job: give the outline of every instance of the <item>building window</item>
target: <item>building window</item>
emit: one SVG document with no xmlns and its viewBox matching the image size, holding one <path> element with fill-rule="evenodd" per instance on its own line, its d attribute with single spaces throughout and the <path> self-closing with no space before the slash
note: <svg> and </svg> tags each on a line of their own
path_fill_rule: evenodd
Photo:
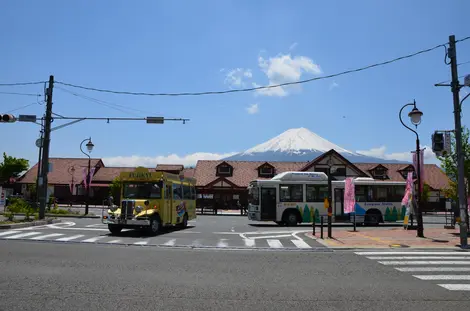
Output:
<svg viewBox="0 0 470 311">
<path fill-rule="evenodd" d="M 231 173 L 231 167 L 227 165 L 223 165 L 225 166 L 220 166 L 217 168 L 218 172 L 218 174 L 225 175 L 230 175 Z"/>
<path fill-rule="evenodd" d="M 259 173 L 260 176 L 272 176 L 274 173 L 274 171 L 272 167 L 267 166 L 265 167 L 260 168 Z"/>
<path fill-rule="evenodd" d="M 333 173 L 332 171 L 332 176 L 346 176 L 346 168 L 344 167 L 338 167 Z"/>
<path fill-rule="evenodd" d="M 387 169 L 383 167 L 378 167 L 374 169 L 372 174 L 375 179 L 386 179 L 387 177 Z"/>
<path fill-rule="evenodd" d="M 406 179 L 408 175 L 408 172 L 413 172 L 413 179 L 416 179 L 417 177 L 415 170 L 414 172 L 414 167 L 410 167 L 400 171 L 400 173 L 404 179 Z"/>
<path fill-rule="evenodd" d="M 289 185 L 280 185 L 280 201 L 283 202 L 302 202 L 303 200 L 303 185 L 299 184 L 293 184 Z"/>
</svg>

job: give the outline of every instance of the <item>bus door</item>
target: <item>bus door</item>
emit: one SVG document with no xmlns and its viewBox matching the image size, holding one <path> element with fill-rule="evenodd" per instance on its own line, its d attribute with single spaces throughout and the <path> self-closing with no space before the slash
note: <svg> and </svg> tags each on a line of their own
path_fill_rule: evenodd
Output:
<svg viewBox="0 0 470 311">
<path fill-rule="evenodd" d="M 276 220 L 276 188 L 261 188 L 260 198 L 261 220 Z"/>
<path fill-rule="evenodd" d="M 348 216 L 345 216 L 344 211 L 344 189 L 340 188 L 335 188 L 334 191 L 334 206 L 335 212 L 334 210 L 335 218 L 336 219 L 342 219 Z"/>
<path fill-rule="evenodd" d="M 162 218 L 162 222 L 167 223 L 172 223 L 173 198 L 172 183 L 167 183 L 165 186 L 165 197 L 164 213 L 165 215 L 163 220 Z"/>
</svg>

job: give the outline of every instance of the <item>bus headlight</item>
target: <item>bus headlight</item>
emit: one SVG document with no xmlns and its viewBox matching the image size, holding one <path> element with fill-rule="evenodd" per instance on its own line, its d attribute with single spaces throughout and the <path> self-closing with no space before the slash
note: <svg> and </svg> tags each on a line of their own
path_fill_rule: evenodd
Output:
<svg viewBox="0 0 470 311">
<path fill-rule="evenodd" d="M 136 206 L 135 210 L 137 213 L 141 213 L 143 211 L 143 207 L 139 205 L 137 206 Z"/>
<path fill-rule="evenodd" d="M 109 206 L 109 209 L 113 212 L 115 212 L 117 210 L 118 206 L 113 204 L 114 205 Z"/>
</svg>

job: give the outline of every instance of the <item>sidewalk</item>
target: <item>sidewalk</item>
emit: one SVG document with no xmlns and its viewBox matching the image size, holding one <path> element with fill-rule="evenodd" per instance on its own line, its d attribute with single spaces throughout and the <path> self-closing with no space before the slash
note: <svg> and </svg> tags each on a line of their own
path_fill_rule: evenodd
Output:
<svg viewBox="0 0 470 311">
<path fill-rule="evenodd" d="M 357 228 L 357 233 L 352 230 L 333 230 L 331 239 L 327 238 L 327 230 L 324 230 L 324 239 L 320 239 L 320 234 L 319 229 L 314 237 L 311 232 L 306 234 L 308 237 L 317 239 L 316 241 L 330 248 L 337 249 L 383 248 L 433 248 L 460 249 L 459 229 L 457 225 L 455 229 L 433 228 L 425 228 L 424 231 L 425 238 L 418 238 L 416 230 L 405 230 L 402 228 L 394 228 L 370 230 L 361 230 L 361 228 Z"/>
</svg>

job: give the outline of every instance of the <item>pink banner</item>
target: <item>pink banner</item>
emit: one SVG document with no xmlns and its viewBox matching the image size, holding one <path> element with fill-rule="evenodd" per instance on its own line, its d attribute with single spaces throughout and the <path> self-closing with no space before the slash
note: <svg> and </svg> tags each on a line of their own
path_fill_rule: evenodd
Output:
<svg viewBox="0 0 470 311">
<path fill-rule="evenodd" d="M 86 189 L 87 185 L 87 168 L 83 168 L 83 180 L 84 186 Z"/>
<path fill-rule="evenodd" d="M 413 178 L 413 174 L 412 172 L 408 172 L 406 184 L 405 194 L 401 202 L 402 206 L 406 206 L 410 199 L 410 196 L 412 192 Z"/>
<path fill-rule="evenodd" d="M 92 180 L 94 175 L 95 169 L 95 167 L 91 168 L 90 172 L 89 183 L 89 187 L 91 187 Z"/>
<path fill-rule="evenodd" d="M 344 213 L 351 213 L 355 212 L 355 186 L 352 178 L 346 178 L 345 182 L 344 203 Z"/>
</svg>

